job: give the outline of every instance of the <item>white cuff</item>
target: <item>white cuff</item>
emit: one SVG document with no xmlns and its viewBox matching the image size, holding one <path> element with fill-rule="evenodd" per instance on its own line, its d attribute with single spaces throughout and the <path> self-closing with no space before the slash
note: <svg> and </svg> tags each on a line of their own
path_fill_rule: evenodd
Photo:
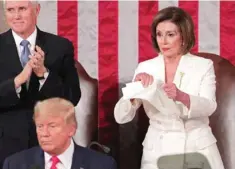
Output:
<svg viewBox="0 0 235 169">
<path fill-rule="evenodd" d="M 20 98 L 20 94 L 22 87 L 21 89 L 21 85 L 20 87 L 16 88 L 16 93 L 19 98 Z"/>
<path fill-rule="evenodd" d="M 44 79 L 39 80 L 40 85 L 39 88 L 39 92 L 45 82 L 47 78 L 49 75 L 49 70 L 47 68 L 47 72 L 44 73 Z"/>
</svg>

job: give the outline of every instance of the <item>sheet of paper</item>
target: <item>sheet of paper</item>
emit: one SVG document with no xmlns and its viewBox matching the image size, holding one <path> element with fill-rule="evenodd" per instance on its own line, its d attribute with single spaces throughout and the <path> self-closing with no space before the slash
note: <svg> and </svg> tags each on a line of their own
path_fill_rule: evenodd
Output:
<svg viewBox="0 0 235 169">
<path fill-rule="evenodd" d="M 124 99 L 133 99 L 131 98 L 141 99 L 144 101 L 148 101 L 153 106 L 160 111 L 165 109 L 169 109 L 173 111 L 171 112 L 177 112 L 177 114 L 180 114 L 180 112 L 175 102 L 171 99 L 169 99 L 161 87 L 163 83 L 163 82 L 156 80 L 151 85 L 146 88 L 144 88 L 140 81 L 126 84 L 126 87 L 122 88 L 123 98 Z"/>
</svg>

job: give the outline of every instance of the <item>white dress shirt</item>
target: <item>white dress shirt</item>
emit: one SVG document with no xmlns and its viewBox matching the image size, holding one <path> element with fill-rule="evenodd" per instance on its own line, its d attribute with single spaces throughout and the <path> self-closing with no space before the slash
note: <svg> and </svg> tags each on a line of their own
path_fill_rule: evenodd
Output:
<svg viewBox="0 0 235 169">
<path fill-rule="evenodd" d="M 60 161 L 57 165 L 56 164 L 57 169 L 71 169 L 72 164 L 72 160 L 74 151 L 74 144 L 72 140 L 71 141 L 71 142 L 68 148 L 61 154 L 57 156 Z M 50 168 L 52 164 L 51 160 L 50 162 L 52 156 L 45 152 L 44 153 L 45 165 L 45 169 L 50 169 Z"/>
<path fill-rule="evenodd" d="M 21 54 L 23 50 L 23 46 L 20 45 L 20 44 L 24 39 L 21 37 L 16 33 L 12 30 L 13 38 L 14 38 L 17 49 L 18 54 L 20 61 L 21 59 Z M 25 40 L 29 41 L 29 46 L 28 46 L 30 50 L 30 51 L 32 55 L 35 49 L 36 43 L 37 31 L 36 26 L 34 32 Z M 44 79 L 40 80 L 39 81 L 40 84 L 39 89 L 40 90 L 45 82 L 49 74 L 49 72 L 47 72 L 44 77 Z M 21 90 L 21 85 L 20 87 L 16 89 L 16 91 L 19 98 L 20 96 L 19 94 Z M 30 82 L 27 82 L 27 86 L 29 83 Z"/>
<path fill-rule="evenodd" d="M 16 33 L 12 30 L 12 32 L 16 45 L 19 58 L 20 59 L 21 54 L 23 50 L 23 46 L 20 45 L 20 44 L 24 39 L 21 37 Z M 34 32 L 25 40 L 29 41 L 29 46 L 28 46 L 30 50 L 31 54 L 32 54 L 35 48 L 37 33 L 37 29 L 35 28 Z"/>
</svg>

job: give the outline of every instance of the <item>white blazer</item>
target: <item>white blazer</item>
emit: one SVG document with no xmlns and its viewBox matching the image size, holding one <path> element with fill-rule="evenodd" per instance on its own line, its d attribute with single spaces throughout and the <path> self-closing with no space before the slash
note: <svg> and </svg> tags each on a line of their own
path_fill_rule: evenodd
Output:
<svg viewBox="0 0 235 169">
<path fill-rule="evenodd" d="M 183 55 L 180 61 L 173 81 L 179 90 L 189 94 L 190 98 L 190 109 L 189 109 L 181 103 L 178 102 L 178 106 L 181 112 L 181 116 L 167 116 L 160 112 L 157 112 L 147 105 L 148 104 L 143 103 L 144 108 L 146 113 L 149 118 L 150 126 L 158 130 L 163 131 L 178 131 L 184 133 L 190 133 L 187 139 L 192 141 L 196 141 L 197 149 L 202 149 L 211 145 L 216 142 L 216 140 L 211 131 L 209 124 L 209 116 L 213 114 L 217 106 L 215 93 L 216 91 L 216 85 L 214 69 L 213 62 L 209 59 L 202 58 L 188 53 L 189 54 Z M 154 78 L 165 82 L 165 72 L 164 59 L 162 55 L 149 60 L 143 62 L 139 64 L 135 72 L 134 78 L 138 73 L 145 72 L 153 76 Z M 130 121 L 134 118 L 136 111 L 140 106 L 142 102 L 137 100 L 134 107 L 129 100 L 124 100 L 121 98 L 116 105 L 114 111 L 114 115 L 116 122 L 121 124 L 126 123 Z M 165 111 L 171 111 L 170 109 Z"/>
</svg>

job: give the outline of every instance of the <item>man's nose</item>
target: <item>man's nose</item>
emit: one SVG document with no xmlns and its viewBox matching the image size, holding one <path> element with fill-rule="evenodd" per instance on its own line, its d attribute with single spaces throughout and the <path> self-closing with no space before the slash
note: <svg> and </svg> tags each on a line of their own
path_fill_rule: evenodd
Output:
<svg viewBox="0 0 235 169">
<path fill-rule="evenodd" d="M 16 19 L 20 19 L 21 17 L 21 15 L 19 11 L 16 11 L 14 15 L 15 20 Z"/>
<path fill-rule="evenodd" d="M 42 129 L 38 134 L 45 137 L 45 136 L 49 136 L 50 134 L 49 135 L 49 131 L 46 127 Z"/>
</svg>

